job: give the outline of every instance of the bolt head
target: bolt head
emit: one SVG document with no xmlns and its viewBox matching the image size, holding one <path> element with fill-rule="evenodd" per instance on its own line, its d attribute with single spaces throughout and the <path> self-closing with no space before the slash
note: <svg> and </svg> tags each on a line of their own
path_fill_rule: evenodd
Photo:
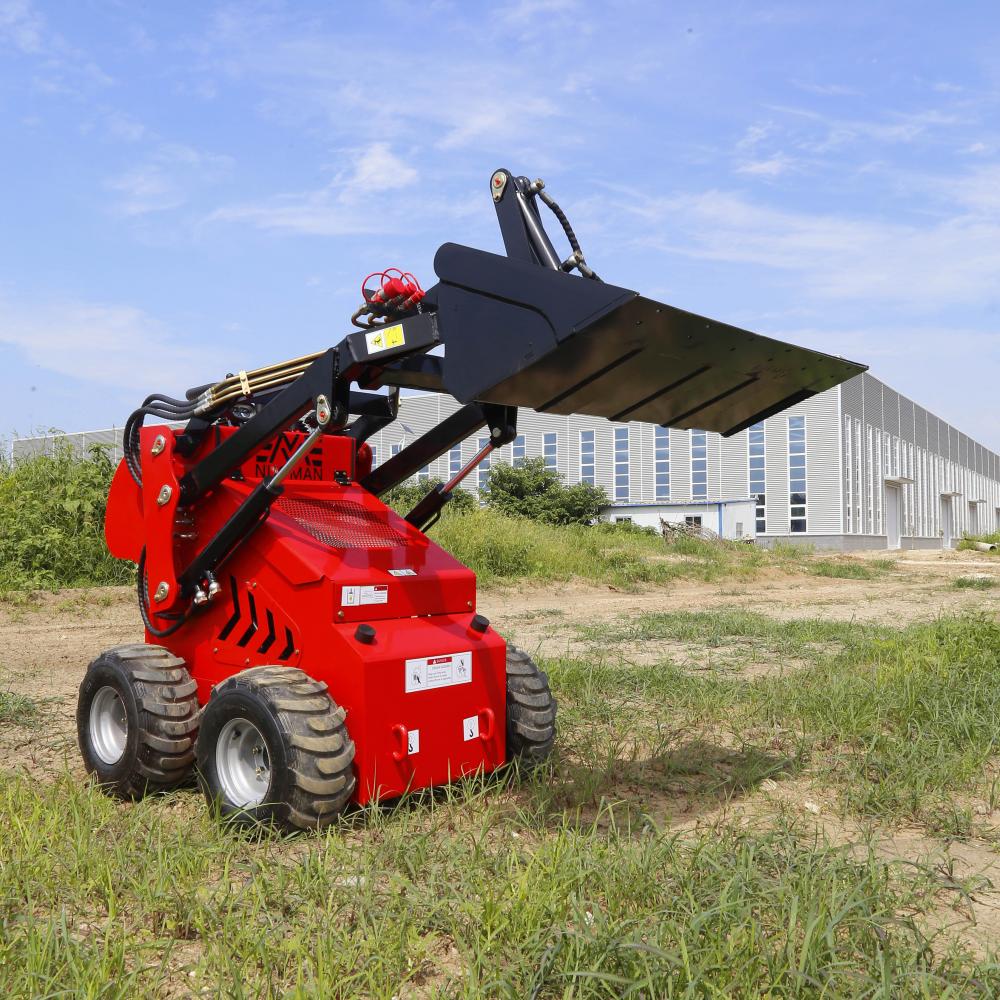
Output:
<svg viewBox="0 0 1000 1000">
<path fill-rule="evenodd" d="M 168 598 L 170 590 L 169 585 L 166 581 L 161 581 L 157 586 L 154 592 L 154 600 L 157 602 L 162 602 Z"/>
<path fill-rule="evenodd" d="M 157 435 L 151 448 L 151 452 L 153 456 L 158 455 L 164 451 L 166 441 L 163 435 Z"/>
<path fill-rule="evenodd" d="M 164 485 L 161 489 L 157 497 L 157 505 L 162 506 L 168 503 L 172 496 L 172 488 L 168 485 Z"/>
</svg>

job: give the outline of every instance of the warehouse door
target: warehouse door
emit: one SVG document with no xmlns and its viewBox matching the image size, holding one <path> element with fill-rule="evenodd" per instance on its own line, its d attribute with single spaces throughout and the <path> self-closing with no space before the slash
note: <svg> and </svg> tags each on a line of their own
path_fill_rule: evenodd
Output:
<svg viewBox="0 0 1000 1000">
<path fill-rule="evenodd" d="M 953 508 L 952 499 L 949 495 L 948 497 L 942 497 L 940 501 L 941 507 L 942 544 L 944 549 L 950 549 L 953 545 Z"/>
<path fill-rule="evenodd" d="M 887 549 L 896 550 L 901 548 L 900 527 L 900 511 L 901 491 L 898 485 L 885 484 L 885 525 L 887 540 Z"/>
</svg>

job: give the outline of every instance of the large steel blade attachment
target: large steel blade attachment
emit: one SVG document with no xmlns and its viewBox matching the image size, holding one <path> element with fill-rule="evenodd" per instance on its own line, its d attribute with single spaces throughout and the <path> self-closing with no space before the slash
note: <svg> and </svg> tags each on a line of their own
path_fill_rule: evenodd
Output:
<svg viewBox="0 0 1000 1000">
<path fill-rule="evenodd" d="M 522 407 L 541 412 L 600 416 L 619 421 L 638 420 L 683 428 L 692 427 L 729 434 L 867 370 L 863 365 L 778 341 L 649 300 L 629 290 L 454 244 L 444 244 L 434 260 L 440 282 L 429 296 L 435 301 L 440 335 L 446 349 L 440 376 L 444 390 L 463 402 L 474 400 Z"/>
</svg>

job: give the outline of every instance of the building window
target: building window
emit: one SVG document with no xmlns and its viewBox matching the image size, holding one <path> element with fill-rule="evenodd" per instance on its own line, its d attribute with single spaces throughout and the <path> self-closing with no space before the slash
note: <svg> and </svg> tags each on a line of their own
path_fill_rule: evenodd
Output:
<svg viewBox="0 0 1000 1000">
<path fill-rule="evenodd" d="M 370 445 L 370 448 L 372 459 L 371 465 L 373 469 L 377 466 L 378 456 L 378 448 L 374 445 Z"/>
<path fill-rule="evenodd" d="M 461 471 L 462 465 L 462 455 L 461 444 L 452 447 L 449 451 L 449 477 L 454 478 Z"/>
<path fill-rule="evenodd" d="M 791 533 L 802 533 L 807 531 L 806 506 L 806 429 L 804 416 L 788 417 L 789 473 L 790 528 Z"/>
<path fill-rule="evenodd" d="M 489 475 L 491 454 L 487 454 L 477 467 L 477 485 L 479 490 L 485 489 L 488 483 Z M 490 443 L 490 437 L 478 438 L 478 450 L 481 451 L 487 447 Z"/>
<path fill-rule="evenodd" d="M 543 453 L 544 465 L 546 469 L 557 470 L 557 465 L 558 452 L 557 435 L 555 432 L 548 432 L 543 435 Z"/>
<path fill-rule="evenodd" d="M 403 447 L 402 443 L 395 443 L 391 445 L 391 456 L 395 456 L 400 453 Z"/>
<path fill-rule="evenodd" d="M 654 430 L 655 438 L 654 442 L 655 456 L 655 500 L 670 500 L 670 446 L 669 429 L 658 425 Z"/>
<path fill-rule="evenodd" d="M 595 471 L 595 430 L 581 430 L 580 435 L 580 482 L 594 485 L 596 480 Z"/>
<path fill-rule="evenodd" d="M 684 520 L 686 525 L 692 527 L 702 527 L 702 515 L 685 515 Z"/>
<path fill-rule="evenodd" d="M 616 501 L 629 499 L 629 427 L 615 427 L 614 432 L 614 453 L 615 485 L 614 496 Z"/>
<path fill-rule="evenodd" d="M 861 421 L 855 418 L 854 423 L 854 460 L 855 464 L 854 473 L 855 527 L 856 533 L 864 533 L 864 528 L 861 516 L 861 510 L 863 482 L 862 467 L 863 455 L 862 457 Z"/>
<path fill-rule="evenodd" d="M 846 533 L 853 533 L 854 529 L 853 516 L 852 485 L 852 451 L 851 418 L 848 414 L 845 418 L 845 444 L 846 490 Z"/>
<path fill-rule="evenodd" d="M 703 500 L 707 498 L 707 431 L 693 430 L 690 433 L 691 457 L 691 468 L 692 500 Z"/>
<path fill-rule="evenodd" d="M 755 502 L 755 526 L 757 535 L 766 532 L 765 462 L 765 425 L 762 421 L 749 427 L 748 436 L 749 491 Z"/>
<path fill-rule="evenodd" d="M 430 476 L 430 472 L 429 465 L 426 465 L 418 471 L 417 476 L 418 481 L 425 482 L 429 480 Z"/>
<path fill-rule="evenodd" d="M 867 473 L 867 498 L 866 517 L 867 533 L 872 534 L 877 532 L 874 516 L 874 497 L 875 493 L 874 480 L 873 429 L 871 425 L 866 425 L 867 429 L 866 469 Z"/>
<path fill-rule="evenodd" d="M 524 465 L 525 459 L 525 436 L 522 434 L 516 436 L 513 442 L 512 449 L 512 461 L 513 467 L 518 468 Z"/>
</svg>

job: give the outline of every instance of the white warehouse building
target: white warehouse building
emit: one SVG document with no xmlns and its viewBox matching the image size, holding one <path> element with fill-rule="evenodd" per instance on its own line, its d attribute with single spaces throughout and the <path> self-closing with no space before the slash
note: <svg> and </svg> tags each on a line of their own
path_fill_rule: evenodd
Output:
<svg viewBox="0 0 1000 1000">
<path fill-rule="evenodd" d="M 519 412 L 517 440 L 501 448 L 467 478 L 464 487 L 476 491 L 489 476 L 489 462 L 518 463 L 539 455 L 569 483 L 584 481 L 604 487 L 611 502 L 604 516 L 659 528 L 660 520 L 694 523 L 728 538 L 752 538 L 765 546 L 779 539 L 835 549 L 951 547 L 961 535 L 1000 531 L 1000 456 L 865 372 L 728 438 L 706 431 L 670 429 L 643 423 L 613 423 L 600 418 Z M 369 439 L 380 463 L 459 408 L 453 398 L 429 393 L 403 396 L 398 420 Z M 451 449 L 419 473 L 424 478 L 448 480 L 488 442 L 484 432 Z M 64 435 L 78 449 L 104 443 L 120 457 L 120 431 L 110 430 Z M 15 439 L 13 455 L 31 455 L 51 448 L 54 437 Z"/>
<path fill-rule="evenodd" d="M 706 431 L 669 429 L 643 423 L 613 423 L 597 417 L 548 415 L 520 410 L 517 440 L 493 453 L 490 461 L 514 463 L 539 455 L 569 483 L 584 481 L 604 487 L 611 501 L 607 517 L 658 527 L 661 520 L 692 521 L 729 538 L 752 537 L 764 545 L 778 539 L 837 549 L 951 547 L 961 535 L 1000 531 L 1000 457 L 866 372 L 728 438 Z M 380 462 L 459 408 L 450 397 L 422 393 L 401 399 L 400 419 L 369 440 Z M 421 471 L 428 478 L 448 480 L 487 443 L 484 436 L 467 440 Z M 483 484 L 490 471 L 486 462 L 464 484 L 473 491 Z"/>
</svg>

